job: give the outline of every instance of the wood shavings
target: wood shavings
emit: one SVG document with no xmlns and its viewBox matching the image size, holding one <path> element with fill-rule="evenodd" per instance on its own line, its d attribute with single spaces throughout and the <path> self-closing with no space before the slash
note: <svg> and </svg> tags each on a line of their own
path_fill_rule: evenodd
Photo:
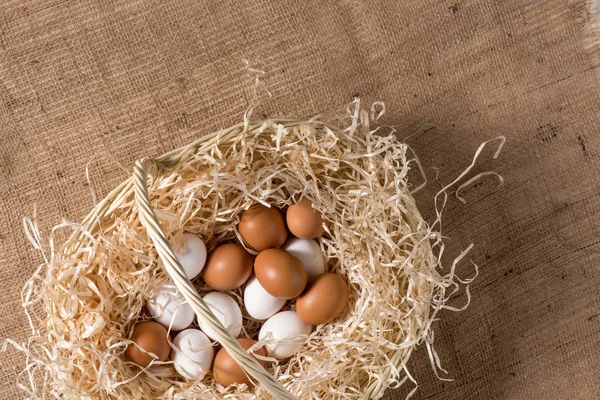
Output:
<svg viewBox="0 0 600 400">
<path fill-rule="evenodd" d="M 182 232 L 191 232 L 202 237 L 210 251 L 220 241 L 241 239 L 236 227 L 242 212 L 256 202 L 284 208 L 303 197 L 309 198 L 327 221 L 327 231 L 320 244 L 329 262 L 328 269 L 345 278 L 349 287 L 349 307 L 333 322 L 316 327 L 296 356 L 267 367 L 287 389 L 301 399 L 352 399 L 381 397 L 385 389 L 415 381 L 405 366 L 415 346 L 426 342 L 433 365 L 440 368 L 437 354 L 432 350 L 433 334 L 430 327 L 438 311 L 444 307 L 448 289 L 471 281 L 457 281 L 454 265 L 445 277 L 439 265 L 444 243 L 434 231 L 442 213 L 431 227 L 421 218 L 406 178 L 411 164 L 407 158 L 408 146 L 400 142 L 392 129 L 371 129 L 370 123 L 384 115 L 384 103 L 375 103 L 368 112 L 361 109 L 357 98 L 350 108 L 346 126 L 339 127 L 315 118 L 308 120 L 285 119 L 252 121 L 248 112 L 241 124 L 205 136 L 192 144 L 170 152 L 156 159 L 162 171 L 152 171 L 149 186 L 152 204 L 174 250 L 182 247 Z M 268 399 L 264 389 L 241 386 L 226 389 L 213 382 L 210 373 L 203 381 L 188 381 L 172 373 L 171 363 L 155 363 L 142 370 L 124 357 L 134 323 L 149 318 L 144 307 L 154 290 L 168 279 L 139 219 L 130 178 L 98 202 L 81 224 L 65 222 L 54 229 L 47 243 L 43 243 L 34 220 L 25 219 L 27 236 L 44 255 L 44 263 L 25 286 L 23 300 L 33 333 L 28 343 L 4 342 L 27 354 L 27 366 L 18 382 L 34 398 L 91 398 L 98 399 L 151 398 L 166 399 L 197 398 Z M 255 338 L 260 325 L 245 314 L 244 333 Z M 71 230 L 70 238 L 58 246 L 53 236 L 65 229 Z M 195 282 L 200 293 L 208 291 L 200 279 Z M 241 304 L 240 289 L 231 293 Z"/>
</svg>

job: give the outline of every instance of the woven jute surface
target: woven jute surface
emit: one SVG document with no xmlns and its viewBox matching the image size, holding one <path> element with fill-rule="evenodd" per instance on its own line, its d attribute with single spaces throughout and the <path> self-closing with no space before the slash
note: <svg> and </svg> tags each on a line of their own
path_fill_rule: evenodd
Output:
<svg viewBox="0 0 600 400">
<path fill-rule="evenodd" d="M 463 192 L 467 206 L 452 198 L 445 212 L 444 234 L 450 237 L 447 255 L 455 255 L 472 242 L 477 245 L 469 257 L 480 266 L 480 276 L 472 286 L 473 304 L 463 313 L 444 312 L 435 326 L 436 347 L 452 382 L 440 382 L 431 370 L 425 349 L 417 351 L 408 365 L 420 385 L 416 399 L 600 399 L 600 186 L 600 93 L 596 50 L 590 47 L 590 26 L 585 0 L 532 0 L 276 1 L 98 1 L 82 2 L 5 0 L 0 6 L 0 335 L 25 341 L 29 331 L 20 306 L 20 288 L 42 259 L 27 242 L 21 222 L 36 207 L 43 233 L 64 218 L 79 221 L 94 204 L 85 176 L 87 164 L 94 192 L 100 197 L 130 174 L 135 159 L 159 154 L 189 142 L 203 134 L 239 122 L 252 96 L 252 77 L 247 74 L 242 59 L 267 72 L 262 79 L 273 96 L 256 110 L 261 115 L 298 117 L 340 112 L 357 94 L 365 105 L 379 99 L 388 105 L 384 123 L 395 126 L 417 152 L 431 181 L 416 197 L 426 217 L 434 215 L 431 200 L 440 183 L 448 183 L 467 166 L 480 142 L 499 135 L 507 136 L 505 151 L 495 160 L 486 148 L 474 173 L 493 170 L 505 177 L 505 185 L 497 190 L 497 179 L 489 175 Z M 22 399 L 26 395 L 16 389 L 15 380 L 25 361 L 14 351 L 1 355 L 0 378 L 3 399 Z M 388 393 L 388 399 L 404 399 L 408 387 Z M 451 300 L 457 307 L 465 303 L 464 293 Z M 466 263 L 460 273 L 472 273 Z"/>
</svg>

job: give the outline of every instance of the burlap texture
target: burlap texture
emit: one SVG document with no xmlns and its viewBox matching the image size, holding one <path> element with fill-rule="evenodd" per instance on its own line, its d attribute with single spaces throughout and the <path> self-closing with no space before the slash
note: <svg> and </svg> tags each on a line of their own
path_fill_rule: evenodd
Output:
<svg viewBox="0 0 600 400">
<path fill-rule="evenodd" d="M 493 169 L 503 175 L 507 184 L 497 191 L 495 177 L 485 178 L 464 192 L 468 205 L 451 200 L 445 214 L 444 233 L 452 238 L 448 251 L 451 256 L 475 241 L 472 257 L 482 272 L 472 288 L 472 307 L 460 314 L 445 312 L 435 326 L 437 349 L 454 382 L 436 380 L 424 350 L 417 351 L 409 366 L 420 387 L 416 399 L 600 399 L 599 188 L 600 157 L 598 64 L 594 49 L 585 47 L 589 33 L 585 0 L 451 0 L 265 2 L 257 1 L 100 1 L 80 2 L 11 0 L 0 4 L 0 339 L 11 337 L 23 342 L 29 333 L 20 305 L 20 288 L 41 260 L 24 237 L 21 220 L 36 207 L 45 233 L 63 217 L 79 221 L 94 204 L 83 173 L 88 162 L 94 190 L 101 196 L 130 174 L 134 159 L 160 154 L 206 133 L 239 121 L 251 97 L 252 80 L 244 71 L 242 59 L 267 72 L 263 79 L 274 98 L 258 108 L 261 114 L 302 116 L 338 112 L 358 94 L 365 104 L 377 99 L 387 102 L 385 123 L 397 126 L 402 136 L 418 133 L 408 140 L 421 158 L 431 182 L 417 197 L 426 216 L 432 217 L 431 198 L 439 187 L 434 178 L 439 167 L 439 181 L 447 183 L 467 166 L 479 142 L 502 134 L 508 139 L 504 154 L 492 161 L 492 151 L 485 151 L 476 172 Z M 3 353 L 0 371 L 3 399 L 24 399 L 13 383 L 25 362 L 17 352 Z M 389 392 L 389 399 L 404 398 L 408 388 Z M 466 299 L 462 294 L 452 301 L 460 306 Z M 468 275 L 472 269 L 466 264 L 461 272 Z"/>
</svg>

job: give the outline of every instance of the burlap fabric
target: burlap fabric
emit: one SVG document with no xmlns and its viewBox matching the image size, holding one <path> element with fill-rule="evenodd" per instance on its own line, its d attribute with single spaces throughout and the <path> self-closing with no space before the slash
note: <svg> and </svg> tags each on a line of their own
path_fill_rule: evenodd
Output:
<svg viewBox="0 0 600 400">
<path fill-rule="evenodd" d="M 447 184 L 468 164 L 479 142 L 503 134 L 509 139 L 504 153 L 495 161 L 486 149 L 476 172 L 495 169 L 507 182 L 499 191 L 494 176 L 483 179 L 463 192 L 467 205 L 452 199 L 445 213 L 444 233 L 450 237 L 449 256 L 476 242 L 471 258 L 482 270 L 472 289 L 472 307 L 460 314 L 444 312 L 435 327 L 437 349 L 454 382 L 441 382 L 433 375 L 424 348 L 417 352 L 409 365 L 420 386 L 416 399 L 600 399 L 600 299 L 599 278 L 600 223 L 598 176 L 600 169 L 600 100 L 596 51 L 589 47 L 589 18 L 584 0 L 448 0 L 269 2 L 253 1 L 99 1 L 81 2 L 12 0 L 0 4 L 0 336 L 25 340 L 29 331 L 20 307 L 20 288 L 41 260 L 24 237 L 21 220 L 36 207 L 45 233 L 63 217 L 79 221 L 94 203 L 84 175 L 87 163 L 95 192 L 101 196 L 131 173 L 133 160 L 162 153 L 218 128 L 239 122 L 251 96 L 252 80 L 245 72 L 242 58 L 266 72 L 263 80 L 274 97 L 257 109 L 260 114 L 304 116 L 341 111 L 358 94 L 364 103 L 380 99 L 387 103 L 385 123 L 396 126 L 402 136 L 417 133 L 408 140 L 422 160 L 431 182 L 417 197 L 426 216 L 432 217 L 431 198 L 439 187 L 434 177 Z M 0 380 L 3 400 L 26 397 L 13 384 L 25 361 L 17 352 L 1 354 Z M 388 399 L 404 398 L 408 388 L 389 392 Z M 460 294 L 452 303 L 462 305 L 466 297 Z"/>
</svg>

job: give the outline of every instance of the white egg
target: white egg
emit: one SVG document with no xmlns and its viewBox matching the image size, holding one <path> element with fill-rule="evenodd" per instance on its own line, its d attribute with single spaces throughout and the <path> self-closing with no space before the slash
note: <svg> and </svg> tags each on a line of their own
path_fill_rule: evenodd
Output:
<svg viewBox="0 0 600 400">
<path fill-rule="evenodd" d="M 177 348 L 172 350 L 171 356 L 175 368 L 180 375 L 190 379 L 202 379 L 206 373 L 211 367 L 214 356 L 214 349 L 211 342 L 205 334 L 199 330 L 195 329 L 188 329 L 179 333 L 173 340 L 173 345 Z"/>
<path fill-rule="evenodd" d="M 258 320 L 264 320 L 270 317 L 282 308 L 287 300 L 283 299 L 280 299 L 273 296 L 266 291 L 259 282 L 257 278 L 253 275 L 246 285 L 244 291 L 244 303 L 246 310 L 250 316 Z"/>
<path fill-rule="evenodd" d="M 317 241 L 310 239 L 291 238 L 286 242 L 282 248 L 296 257 L 301 260 L 305 267 L 309 278 L 321 274 L 325 272 L 326 263 L 325 258 Z"/>
<path fill-rule="evenodd" d="M 186 301 L 182 294 L 178 290 L 173 282 L 169 281 L 158 288 L 151 299 L 147 303 L 148 309 L 154 320 L 168 328 L 171 324 L 171 329 L 175 331 L 183 330 L 193 323 L 195 314 L 192 308 Z"/>
<path fill-rule="evenodd" d="M 195 235 L 190 233 L 183 233 L 184 249 L 183 253 L 177 255 L 178 260 L 184 269 L 187 276 L 190 280 L 198 276 L 204 267 L 207 259 L 207 250 L 205 244 L 202 239 Z"/>
<path fill-rule="evenodd" d="M 240 334 L 242 326 L 242 314 L 239 306 L 235 300 L 230 296 L 221 292 L 210 292 L 202 298 L 206 302 L 213 313 L 221 322 L 232 336 L 235 338 Z M 210 338 L 214 340 L 217 340 L 214 330 L 205 323 L 199 315 L 198 317 L 198 323 L 202 331 Z"/>
<path fill-rule="evenodd" d="M 306 341 L 307 336 L 311 333 L 312 326 L 302 322 L 295 311 L 284 311 L 274 315 L 265 322 L 261 328 L 259 334 L 259 340 L 265 339 L 270 333 L 270 338 L 266 343 L 266 348 L 269 355 L 280 360 L 290 357 L 298 351 Z"/>
</svg>

